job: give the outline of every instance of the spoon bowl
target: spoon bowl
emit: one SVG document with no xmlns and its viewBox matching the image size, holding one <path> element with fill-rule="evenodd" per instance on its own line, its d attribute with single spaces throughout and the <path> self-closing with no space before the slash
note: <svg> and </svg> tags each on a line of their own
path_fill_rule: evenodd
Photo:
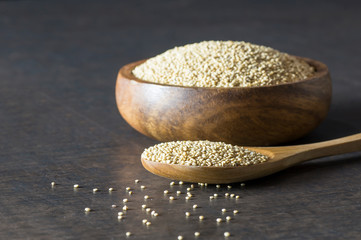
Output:
<svg viewBox="0 0 361 240">
<path fill-rule="evenodd" d="M 145 135 L 161 141 L 192 140 L 199 140 L 220 141 L 242 146 L 265 146 L 274 145 L 294 140 L 307 134 L 320 124 L 327 114 L 331 99 L 331 81 L 327 66 L 321 62 L 305 58 L 301 58 L 314 67 L 316 71 L 312 77 L 295 82 L 270 86 L 250 87 L 217 88 L 203 87 L 187 87 L 157 84 L 139 79 L 132 74 L 132 70 L 144 60 L 126 65 L 119 70 L 116 86 L 116 100 L 119 111 L 124 119 L 135 129 Z"/>
<path fill-rule="evenodd" d="M 157 175 L 171 179 L 189 182 L 195 182 L 215 184 L 220 184 L 238 182 L 259 178 L 275 173 L 302 162 L 317 158 L 322 157 L 346 153 L 350 152 L 361 151 L 361 133 L 346 137 L 324 142 L 310 144 L 281 147 L 253 147 L 248 149 L 261 153 L 269 157 L 268 161 L 253 165 L 230 167 L 215 167 L 193 166 L 189 166 L 177 164 L 170 164 L 152 161 L 142 158 L 141 160 L 144 167 L 149 171 Z"/>
</svg>

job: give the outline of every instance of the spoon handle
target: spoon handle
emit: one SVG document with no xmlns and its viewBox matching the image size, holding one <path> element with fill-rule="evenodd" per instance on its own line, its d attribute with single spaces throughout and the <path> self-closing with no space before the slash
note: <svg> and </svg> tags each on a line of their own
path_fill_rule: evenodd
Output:
<svg viewBox="0 0 361 240">
<path fill-rule="evenodd" d="M 301 145 L 297 146 L 299 152 L 302 157 L 298 160 L 301 162 L 317 158 L 335 155 L 353 152 L 361 151 L 361 133 L 353 135 L 332 140 L 317 143 Z"/>
</svg>

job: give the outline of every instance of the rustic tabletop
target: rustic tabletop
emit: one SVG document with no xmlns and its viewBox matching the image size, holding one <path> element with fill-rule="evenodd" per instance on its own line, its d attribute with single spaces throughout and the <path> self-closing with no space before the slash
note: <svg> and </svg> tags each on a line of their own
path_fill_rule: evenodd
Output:
<svg viewBox="0 0 361 240">
<path fill-rule="evenodd" d="M 140 155 L 144 148 L 157 143 L 133 130 L 120 116 L 116 107 L 114 94 L 117 71 L 124 64 L 153 56 L 175 46 L 205 40 L 242 40 L 265 45 L 296 55 L 317 59 L 328 65 L 333 79 L 333 102 L 327 119 L 311 134 L 291 144 L 321 141 L 361 132 L 361 47 L 361 4 L 324 1 L 300 1 L 293 3 L 286 1 L 151 1 L 0 1 L 0 239 L 126 239 L 126 231 L 131 233 L 128 239 L 176 239 L 180 235 L 185 239 L 195 239 L 194 233 L 199 232 L 199 239 L 224 239 L 224 232 L 230 232 L 229 239 L 360 239 L 361 227 L 361 154 L 357 153 L 319 159 L 300 165 L 265 178 L 247 182 L 242 186 L 238 183 L 218 188 L 214 185 L 202 186 L 195 184 L 191 192 L 193 197 L 185 201 L 187 188 L 191 187 L 190 183 L 170 185 L 170 181 L 148 173 L 141 165 Z M 125 204 L 128 208 L 122 219 L 117 217 Z M 163 194 L 164 189 L 176 199 L 171 201 Z M 216 199 L 210 200 L 209 195 L 218 194 Z M 239 197 L 226 197 L 225 192 Z M 144 218 L 152 224 L 142 224 Z M 93 211 L 83 212 L 87 206 Z M 73 184 L 80 184 L 75 190 Z M 154 210 L 158 216 L 150 214 Z"/>
</svg>

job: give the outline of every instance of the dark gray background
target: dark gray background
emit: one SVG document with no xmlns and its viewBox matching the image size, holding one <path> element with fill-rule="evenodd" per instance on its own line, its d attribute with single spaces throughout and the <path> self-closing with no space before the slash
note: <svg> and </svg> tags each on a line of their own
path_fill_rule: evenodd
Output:
<svg viewBox="0 0 361 240">
<path fill-rule="evenodd" d="M 175 239 L 179 235 L 184 235 L 185 239 L 193 239 L 193 231 L 201 231 L 201 239 L 223 239 L 223 231 L 229 231 L 234 239 L 358 239 L 360 234 L 361 196 L 360 192 L 361 168 L 360 153 L 322 159 L 300 165 L 266 178 L 248 182 L 244 189 L 235 183 L 230 191 L 225 188 L 218 190 L 213 186 L 194 189 L 194 199 L 187 203 L 183 196 L 170 204 L 163 196 L 163 189 L 173 192 L 188 186 L 169 188 L 169 181 L 152 175 L 142 168 L 139 157 L 142 150 L 157 142 L 136 132 L 120 117 L 115 104 L 114 89 L 117 71 L 124 64 L 153 56 L 175 46 L 206 40 L 242 40 L 265 45 L 293 54 L 320 60 L 329 66 L 333 83 L 333 102 L 327 119 L 311 134 L 291 144 L 316 142 L 361 132 L 361 47 L 361 5 L 355 1 L 162 1 L 0 1 L 0 232 L 0 239 L 78 239 L 82 238 L 123 239 L 126 231 L 131 231 L 133 239 Z M 147 230 L 140 222 L 147 215 L 140 210 L 144 194 L 151 195 L 149 205 L 161 214 Z M 130 210 L 123 222 L 117 222 L 116 215 L 117 210 L 110 207 L 114 203 L 121 205 L 120 200 L 127 195 L 124 189 L 127 185 L 134 188 L 134 196 L 128 197 Z M 215 221 L 222 207 L 241 210 L 231 222 L 216 226 Z M 232 192 L 241 196 L 240 200 L 220 198 L 217 202 L 209 202 L 208 196 L 217 191 L 221 194 Z M 133 182 L 138 177 L 147 188 L 142 192 Z M 187 210 L 192 211 L 192 217 L 186 221 L 183 213 Z M 85 216 L 83 209 L 91 206 L 95 211 Z M 84 187 L 75 192 L 71 188 L 75 182 Z M 206 218 L 202 224 L 195 217 L 202 213 Z M 195 203 L 201 206 L 194 214 L 190 207 Z M 118 190 L 111 195 L 105 190 L 111 186 Z M 95 195 L 90 192 L 94 186 L 102 190 Z M 53 189 L 49 188 L 51 180 L 59 184 Z"/>
</svg>

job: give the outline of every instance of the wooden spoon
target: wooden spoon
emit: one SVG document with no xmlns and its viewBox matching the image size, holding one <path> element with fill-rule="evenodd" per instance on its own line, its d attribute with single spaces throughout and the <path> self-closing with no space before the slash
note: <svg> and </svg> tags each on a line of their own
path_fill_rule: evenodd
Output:
<svg viewBox="0 0 361 240">
<path fill-rule="evenodd" d="M 341 154 L 358 151 L 361 151 L 361 133 L 333 140 L 310 144 L 292 146 L 278 147 L 253 147 L 248 149 L 259 152 L 271 158 L 266 162 L 254 165 L 231 167 L 214 167 L 192 166 L 188 166 L 176 164 L 170 164 L 155 162 L 142 158 L 141 160 L 144 167 L 149 171 L 160 176 L 176 180 L 180 180 L 190 182 L 195 182 L 216 184 L 238 182 L 259 178 L 272 174 L 297 164 L 303 162 L 317 158 Z"/>
</svg>

